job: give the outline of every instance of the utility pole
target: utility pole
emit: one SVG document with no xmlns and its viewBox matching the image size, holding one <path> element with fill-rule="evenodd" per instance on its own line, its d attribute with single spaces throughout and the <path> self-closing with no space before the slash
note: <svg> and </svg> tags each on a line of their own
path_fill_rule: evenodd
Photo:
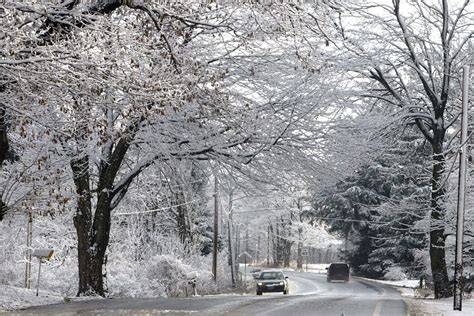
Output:
<svg viewBox="0 0 474 316">
<path fill-rule="evenodd" d="M 217 176 L 218 175 L 214 174 L 214 187 L 215 185 L 214 192 L 214 219 L 213 240 L 213 252 L 212 271 L 213 277 L 215 282 L 217 282 L 217 254 L 218 248 L 217 250 L 218 238 L 218 205 L 218 183 Z"/>
<path fill-rule="evenodd" d="M 468 147 L 467 145 L 468 137 L 467 133 L 468 109 L 469 68 L 467 65 L 463 67 L 462 102 L 461 138 L 460 142 L 461 146 L 459 167 L 458 190 L 457 216 L 456 239 L 455 267 L 454 280 L 454 310 L 462 311 L 463 274 L 463 239 L 464 219 L 465 197 L 466 172 L 467 168 L 466 165 L 467 151 Z"/>
<path fill-rule="evenodd" d="M 25 287 L 30 290 L 31 284 L 31 271 L 32 249 L 32 210 L 28 208 L 27 217 L 27 222 L 26 255 L 26 261 L 25 282 Z"/>
<path fill-rule="evenodd" d="M 245 244 L 245 251 L 248 252 L 250 251 L 249 246 L 249 234 L 248 225 L 246 228 Z"/>
<path fill-rule="evenodd" d="M 228 228 L 228 238 L 229 258 L 229 262 L 231 269 L 231 276 L 232 286 L 235 286 L 235 267 L 232 244 L 232 236 L 233 216 L 233 205 L 232 201 L 233 197 L 233 192 L 231 189 L 229 196 L 229 207 Z"/>
<path fill-rule="evenodd" d="M 270 265 L 270 224 L 268 224 L 267 231 L 267 267 L 271 266 Z"/>
<path fill-rule="evenodd" d="M 236 251 L 235 252 L 235 272 L 238 277 L 239 273 L 239 263 L 240 245 L 240 225 L 236 225 L 236 234 L 235 239 L 236 237 L 235 247 Z"/>
<path fill-rule="evenodd" d="M 261 240 L 260 231 L 258 231 L 258 234 L 256 248 L 256 256 L 255 263 L 258 264 L 259 260 L 260 244 Z"/>
</svg>

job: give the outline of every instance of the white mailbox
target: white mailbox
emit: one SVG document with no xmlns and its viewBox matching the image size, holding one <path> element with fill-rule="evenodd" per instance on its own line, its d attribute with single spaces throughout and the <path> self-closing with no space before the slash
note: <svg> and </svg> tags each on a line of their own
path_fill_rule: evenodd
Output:
<svg viewBox="0 0 474 316">
<path fill-rule="evenodd" d="M 37 257 L 41 260 L 42 259 L 50 259 L 52 256 L 54 252 L 54 250 L 48 249 L 36 249 L 32 251 L 32 256 Z"/>
<path fill-rule="evenodd" d="M 50 259 L 54 253 L 54 250 L 48 249 L 36 249 L 32 251 L 32 256 L 37 257 L 39 261 L 38 275 L 36 291 L 36 296 L 38 296 L 40 280 L 41 266 L 42 261 L 45 259 Z"/>
</svg>

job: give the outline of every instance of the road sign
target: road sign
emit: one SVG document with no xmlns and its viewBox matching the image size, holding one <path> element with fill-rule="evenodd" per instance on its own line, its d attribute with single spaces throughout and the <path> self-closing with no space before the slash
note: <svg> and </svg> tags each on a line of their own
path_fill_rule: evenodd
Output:
<svg viewBox="0 0 474 316">
<path fill-rule="evenodd" d="M 252 259 L 252 256 L 247 252 L 246 251 L 242 252 L 239 256 L 239 263 L 251 263 Z"/>
</svg>

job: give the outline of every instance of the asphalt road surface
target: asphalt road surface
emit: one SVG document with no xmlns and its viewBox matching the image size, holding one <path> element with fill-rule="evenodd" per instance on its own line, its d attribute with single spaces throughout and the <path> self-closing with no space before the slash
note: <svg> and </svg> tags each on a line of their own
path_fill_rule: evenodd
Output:
<svg viewBox="0 0 474 316">
<path fill-rule="evenodd" d="M 283 295 L 279 293 L 265 293 L 261 296 L 251 295 L 219 295 L 185 298 L 109 299 L 86 301 L 78 301 L 65 304 L 43 306 L 15 312 L 11 314 L 20 315 L 30 314 L 40 315 L 269 315 L 273 316 L 284 315 L 320 315 L 353 316 L 367 315 L 371 316 L 388 315 L 393 316 L 409 314 L 404 302 L 397 290 L 385 285 L 356 278 L 351 278 L 350 283 L 338 282 L 327 283 L 325 275 L 299 272 L 287 272 L 290 283 L 290 295 Z"/>
</svg>

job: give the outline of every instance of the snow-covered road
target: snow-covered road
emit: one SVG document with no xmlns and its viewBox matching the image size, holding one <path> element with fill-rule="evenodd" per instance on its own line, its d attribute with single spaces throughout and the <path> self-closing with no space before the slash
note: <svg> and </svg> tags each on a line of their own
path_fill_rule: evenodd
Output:
<svg viewBox="0 0 474 316">
<path fill-rule="evenodd" d="M 75 315 L 79 314 L 96 315 L 151 315 L 165 314 L 170 315 L 321 315 L 374 315 L 407 315 L 408 311 L 404 302 L 398 291 L 388 286 L 354 278 L 348 283 L 327 283 L 324 275 L 310 273 L 288 272 L 290 279 L 290 295 L 283 295 L 279 293 L 269 294 L 265 293 L 261 298 L 254 295 L 221 295 L 187 298 L 107 299 L 37 307 L 21 311 L 15 311 L 15 314 L 48 314 Z"/>
<path fill-rule="evenodd" d="M 286 297 L 280 294 L 264 294 L 262 299 L 257 299 L 225 311 L 227 315 L 335 315 L 339 316 L 358 315 L 407 315 L 408 312 L 404 301 L 397 290 L 388 286 L 354 278 L 349 283 L 339 282 L 326 283 L 326 275 L 309 273 L 293 272 L 286 272 L 290 279 L 290 295 Z"/>
</svg>

